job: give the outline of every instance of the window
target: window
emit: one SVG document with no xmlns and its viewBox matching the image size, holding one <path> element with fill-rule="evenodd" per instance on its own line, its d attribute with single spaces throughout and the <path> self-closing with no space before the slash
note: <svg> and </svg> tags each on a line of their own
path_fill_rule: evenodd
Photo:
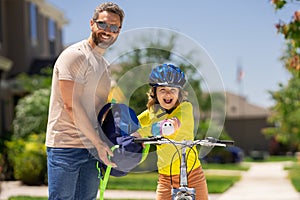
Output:
<svg viewBox="0 0 300 200">
<path fill-rule="evenodd" d="M 56 36 L 56 26 L 55 22 L 51 19 L 49 19 L 48 22 L 48 39 L 51 41 L 55 40 Z"/>
<path fill-rule="evenodd" d="M 2 13 L 3 13 L 2 10 L 2 5 L 3 1 L 0 1 L 0 51 L 2 49 L 3 43 L 3 29 L 4 31 L 2 20 L 3 20 Z"/>
<path fill-rule="evenodd" d="M 37 44 L 38 39 L 37 30 L 37 6 L 35 4 L 31 3 L 30 2 L 29 9 L 30 25 L 30 32 L 31 42 L 33 46 L 36 46 Z"/>
<path fill-rule="evenodd" d="M 50 19 L 48 21 L 48 36 L 49 46 L 50 50 L 49 48 L 50 54 L 51 56 L 55 56 L 55 47 L 56 31 L 56 24 L 54 20 Z"/>
</svg>

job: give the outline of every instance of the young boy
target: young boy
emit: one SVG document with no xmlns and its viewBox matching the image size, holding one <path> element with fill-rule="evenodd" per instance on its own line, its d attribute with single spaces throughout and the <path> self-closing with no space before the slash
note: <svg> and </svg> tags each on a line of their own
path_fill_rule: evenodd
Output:
<svg viewBox="0 0 300 200">
<path fill-rule="evenodd" d="M 141 126 L 141 127 L 134 135 L 137 137 L 145 137 L 157 134 L 158 133 L 153 133 L 153 124 L 166 120 L 173 124 L 175 132 L 171 134 L 165 135 L 163 136 L 176 141 L 189 140 L 194 140 L 194 126 L 193 107 L 191 103 L 187 101 L 183 87 L 186 82 L 185 74 L 177 67 L 171 64 L 164 64 L 155 67 L 151 72 L 149 76 L 149 83 L 151 87 L 148 97 L 147 109 L 138 116 Z M 171 200 L 172 198 L 171 191 L 172 187 L 177 188 L 179 187 L 180 179 L 180 158 L 177 149 L 173 145 L 167 144 L 157 145 L 157 155 L 158 159 L 157 164 L 159 176 L 156 194 L 156 200 Z M 203 172 L 196 147 L 193 147 L 193 149 L 187 148 L 187 154 L 186 159 L 187 163 L 188 187 L 196 189 L 196 200 L 207 200 L 208 198 L 206 179 Z"/>
</svg>

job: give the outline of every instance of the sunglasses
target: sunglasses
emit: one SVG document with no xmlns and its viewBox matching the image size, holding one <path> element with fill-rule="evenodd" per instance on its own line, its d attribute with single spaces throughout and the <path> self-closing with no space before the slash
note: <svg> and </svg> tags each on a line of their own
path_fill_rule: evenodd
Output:
<svg viewBox="0 0 300 200">
<path fill-rule="evenodd" d="M 95 21 L 94 19 L 94 21 L 97 25 L 98 29 L 105 30 L 106 30 L 107 26 L 108 27 L 110 32 L 114 33 L 118 33 L 119 32 L 121 27 L 117 26 L 118 25 L 109 24 L 103 21 Z"/>
</svg>

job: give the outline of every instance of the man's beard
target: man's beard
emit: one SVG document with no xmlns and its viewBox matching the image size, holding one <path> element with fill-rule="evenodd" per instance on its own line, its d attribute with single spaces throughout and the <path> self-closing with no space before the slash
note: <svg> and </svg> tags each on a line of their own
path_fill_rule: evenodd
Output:
<svg viewBox="0 0 300 200">
<path fill-rule="evenodd" d="M 106 49 L 110 46 L 116 41 L 117 37 L 113 38 L 115 37 L 109 36 L 110 38 L 108 40 L 104 40 L 99 36 L 98 36 L 96 32 L 93 32 L 92 35 L 93 42 L 100 48 L 102 49 Z M 102 34 L 106 34 L 104 33 L 99 33 Z"/>
</svg>

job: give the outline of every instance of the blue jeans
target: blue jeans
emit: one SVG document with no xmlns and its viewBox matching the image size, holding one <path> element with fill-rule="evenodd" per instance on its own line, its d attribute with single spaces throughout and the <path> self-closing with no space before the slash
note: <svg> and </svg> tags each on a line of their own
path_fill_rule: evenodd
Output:
<svg viewBox="0 0 300 200">
<path fill-rule="evenodd" d="M 48 182 L 49 200 L 96 200 L 99 184 L 98 171 L 96 165 L 97 160 L 95 158 L 88 149 L 72 148 L 53 148 L 47 147 L 48 165 Z"/>
</svg>

